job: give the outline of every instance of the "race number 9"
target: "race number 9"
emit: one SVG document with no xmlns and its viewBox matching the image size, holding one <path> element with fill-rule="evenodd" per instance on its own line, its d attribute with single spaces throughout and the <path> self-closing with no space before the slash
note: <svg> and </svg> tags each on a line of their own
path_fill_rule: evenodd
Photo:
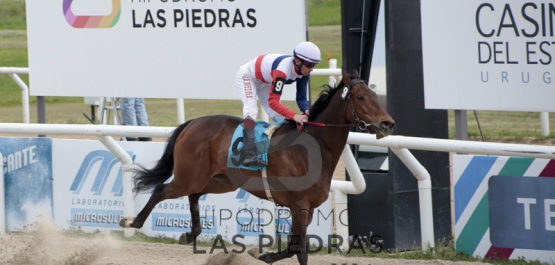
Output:
<svg viewBox="0 0 555 265">
<path fill-rule="evenodd" d="M 272 93 L 281 95 L 282 94 L 282 90 L 285 83 L 285 80 L 282 78 L 277 78 L 275 82 L 274 83 L 273 89 Z"/>
</svg>

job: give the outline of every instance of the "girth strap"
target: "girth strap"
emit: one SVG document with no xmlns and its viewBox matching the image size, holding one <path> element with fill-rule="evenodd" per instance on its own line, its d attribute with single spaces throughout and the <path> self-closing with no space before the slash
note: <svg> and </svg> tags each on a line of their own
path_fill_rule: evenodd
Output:
<svg viewBox="0 0 555 265">
<path fill-rule="evenodd" d="M 263 169 L 262 172 L 262 178 L 263 184 L 267 198 L 270 201 L 274 203 L 275 203 L 271 194 L 267 178 L 267 174 L 266 169 Z"/>
</svg>

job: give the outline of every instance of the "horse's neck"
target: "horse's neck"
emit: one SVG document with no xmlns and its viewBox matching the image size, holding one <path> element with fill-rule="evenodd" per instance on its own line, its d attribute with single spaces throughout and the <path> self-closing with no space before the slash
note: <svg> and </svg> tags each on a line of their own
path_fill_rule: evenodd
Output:
<svg viewBox="0 0 555 265">
<path fill-rule="evenodd" d="M 314 121 L 315 122 L 323 123 L 327 125 L 333 125 L 335 126 L 313 128 L 310 132 L 310 134 L 315 137 L 328 152 L 333 155 L 334 163 L 338 160 L 345 146 L 349 132 L 348 122 L 345 116 L 345 107 L 347 107 L 344 100 L 336 93 L 329 104 L 318 116 Z M 344 126 L 336 126 L 338 125 L 346 125 Z"/>
</svg>

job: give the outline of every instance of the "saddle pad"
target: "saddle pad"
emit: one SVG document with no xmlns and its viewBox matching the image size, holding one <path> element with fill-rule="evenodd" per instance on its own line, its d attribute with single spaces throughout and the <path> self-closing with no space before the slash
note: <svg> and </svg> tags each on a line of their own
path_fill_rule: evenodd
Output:
<svg viewBox="0 0 555 265">
<path fill-rule="evenodd" d="M 243 125 L 242 123 L 236 128 L 232 137 L 230 146 L 228 150 L 228 154 L 227 165 L 228 168 L 241 168 L 251 170 L 261 170 L 266 168 L 262 166 L 251 166 L 247 167 L 242 164 L 244 159 L 244 154 L 242 149 L 243 145 Z M 278 122 L 270 125 L 268 122 L 258 121 L 255 126 L 255 140 L 257 151 L 260 159 L 268 163 L 268 155 L 267 155 L 270 145 L 270 141 L 265 131 L 271 128 L 275 127 L 279 128 L 283 122 L 283 121 Z M 271 130 L 272 133 L 276 130 Z"/>
</svg>

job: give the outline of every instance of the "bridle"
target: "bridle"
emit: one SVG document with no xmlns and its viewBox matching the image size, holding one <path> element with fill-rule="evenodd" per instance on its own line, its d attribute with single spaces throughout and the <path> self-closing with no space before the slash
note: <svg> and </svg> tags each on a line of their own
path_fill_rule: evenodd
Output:
<svg viewBox="0 0 555 265">
<path fill-rule="evenodd" d="M 355 120 L 354 125 L 358 126 L 359 129 L 364 130 L 368 127 L 373 126 L 372 124 L 368 124 L 363 120 L 361 120 L 358 116 L 356 112 L 349 92 L 351 88 L 355 85 L 359 83 L 366 83 L 364 80 L 360 79 L 353 79 L 349 84 L 344 86 L 343 92 L 341 96 L 344 100 L 345 101 L 344 110 L 346 109 L 347 104 L 347 100 L 349 101 L 352 108 L 352 115 L 354 116 Z"/>
<path fill-rule="evenodd" d="M 358 79 L 352 79 L 350 83 L 345 85 L 342 92 L 341 97 L 345 101 L 344 108 L 343 112 L 345 112 L 347 105 L 348 100 L 352 108 L 352 114 L 355 119 L 355 122 L 348 124 L 328 124 L 316 122 L 304 122 L 304 124 L 313 126 L 322 127 L 338 127 L 356 125 L 359 129 L 364 130 L 368 127 L 374 126 L 376 125 L 366 123 L 365 121 L 360 119 L 357 114 L 355 110 L 354 105 L 350 96 L 350 91 L 353 86 L 359 83 L 366 83 L 366 81 L 356 78 Z M 297 128 L 300 132 L 304 126 L 297 124 Z"/>
</svg>

